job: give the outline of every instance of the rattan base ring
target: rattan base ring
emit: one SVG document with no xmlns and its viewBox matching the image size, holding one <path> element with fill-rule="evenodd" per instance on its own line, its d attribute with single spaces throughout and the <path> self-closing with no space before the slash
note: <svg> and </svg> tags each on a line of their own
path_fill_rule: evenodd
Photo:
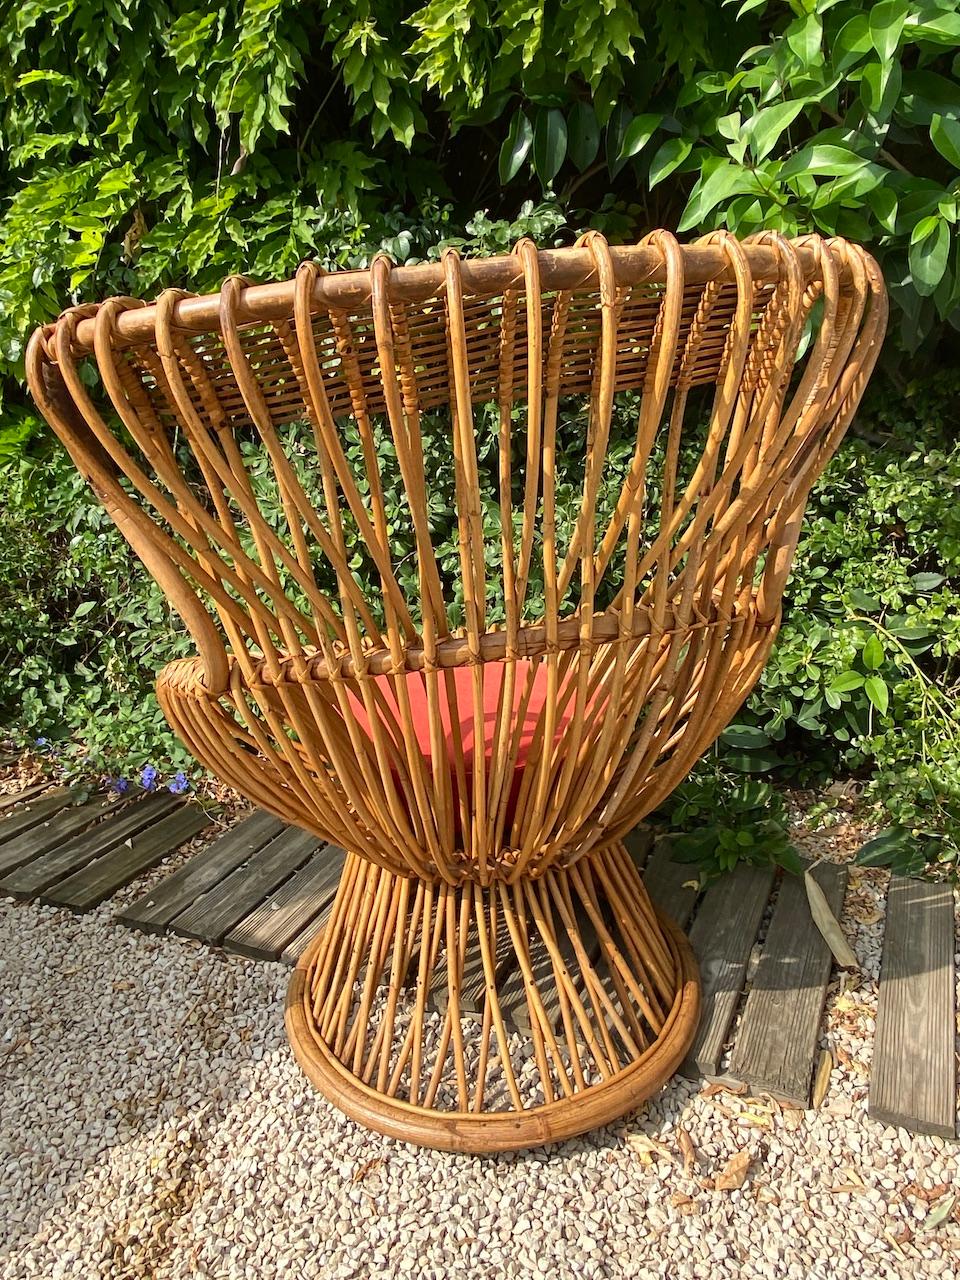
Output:
<svg viewBox="0 0 960 1280">
<path fill-rule="evenodd" d="M 290 980 L 285 1025 L 297 1061 L 319 1092 L 350 1117 L 385 1135 L 439 1149 L 480 1153 L 534 1147 L 576 1136 L 631 1112 L 674 1074 L 693 1041 L 699 1014 L 699 981 L 693 951 L 679 927 L 653 908 L 624 846 L 617 844 L 570 867 L 512 885 L 446 887 L 397 878 L 350 855 L 328 924 L 307 948 Z M 528 1026 L 523 1033 L 505 1016 L 512 971 Z M 473 1012 L 464 1014 L 459 1001 L 472 983 L 482 990 Z"/>
</svg>

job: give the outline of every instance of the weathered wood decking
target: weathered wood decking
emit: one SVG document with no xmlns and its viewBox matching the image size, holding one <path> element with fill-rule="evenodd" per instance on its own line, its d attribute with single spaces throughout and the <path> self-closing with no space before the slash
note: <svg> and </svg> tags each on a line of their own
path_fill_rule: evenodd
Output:
<svg viewBox="0 0 960 1280">
<path fill-rule="evenodd" d="M 671 862 L 667 842 L 653 843 L 646 829 L 639 829 L 626 842 L 656 903 L 687 929 L 701 967 L 704 1012 L 697 1038 L 682 1068 L 685 1075 L 738 1081 L 793 1105 L 808 1106 L 832 959 L 811 918 L 802 882 L 767 868 L 742 867 L 700 893 L 692 867 Z M 115 915 L 118 922 L 147 932 L 179 934 L 250 957 L 293 964 L 329 914 L 344 858 L 343 852 L 257 811 L 225 832 Z M 869 1108 L 874 1118 L 918 1131 L 954 1136 L 956 1120 L 954 913 L 950 888 L 894 878 L 890 887 Z M 78 911 L 90 909 L 151 869 L 203 829 L 210 819 L 198 806 L 163 793 L 76 802 L 69 788 L 27 793 L 16 805 L 0 804 L 0 895 L 39 900 Z M 840 911 L 847 879 L 846 868 L 821 864 L 815 872 L 833 910 Z M 464 1014 L 482 1014 L 484 981 L 467 973 L 460 998 Z M 504 950 L 495 978 L 508 1011 L 510 990 L 523 987 Z M 523 1030 L 524 999 L 514 1001 L 514 1025 Z M 432 998 L 441 1009 L 447 994 L 441 982 Z M 551 964 L 546 953 L 533 963 Z"/>
</svg>

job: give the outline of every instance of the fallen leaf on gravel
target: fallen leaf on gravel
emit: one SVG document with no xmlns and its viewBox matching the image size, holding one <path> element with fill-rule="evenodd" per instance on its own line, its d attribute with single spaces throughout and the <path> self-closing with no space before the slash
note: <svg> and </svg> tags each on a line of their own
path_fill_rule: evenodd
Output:
<svg viewBox="0 0 960 1280">
<path fill-rule="evenodd" d="M 684 1193 L 675 1193 L 670 1198 L 670 1203 L 672 1207 L 676 1208 L 693 1203 L 693 1197 Z"/>
<path fill-rule="evenodd" d="M 359 1166 L 354 1172 L 351 1180 L 353 1184 L 357 1184 L 367 1177 L 372 1172 L 379 1168 L 383 1162 L 383 1157 L 377 1157 L 369 1160 Z"/>
<path fill-rule="evenodd" d="M 957 1200 L 956 1193 L 943 1200 L 930 1211 L 921 1224 L 921 1230 L 931 1230 L 942 1224 L 950 1215 Z"/>
<path fill-rule="evenodd" d="M 761 1203 L 774 1205 L 775 1206 L 780 1204 L 780 1197 L 767 1185 L 758 1183 L 754 1185 L 754 1193 L 755 1199 Z"/>
<path fill-rule="evenodd" d="M 736 1082 L 723 1082 L 718 1081 L 709 1083 L 701 1090 L 700 1095 L 705 1098 L 712 1098 L 722 1093 L 730 1093 L 738 1096 L 747 1093 L 747 1084 Z"/>
<path fill-rule="evenodd" d="M 893 1247 L 898 1254 L 902 1257 L 906 1256 L 901 1246 L 901 1241 L 888 1230 L 884 1230 L 884 1236 Z"/>
<path fill-rule="evenodd" d="M 716 1190 L 735 1190 L 743 1186 L 753 1160 L 747 1150 L 742 1150 L 729 1159 L 715 1179 L 714 1184 Z"/>
<path fill-rule="evenodd" d="M 682 1156 L 684 1173 L 689 1175 L 696 1164 L 696 1150 L 689 1133 L 683 1126 L 677 1126 L 676 1135 L 679 1148 Z"/>
<path fill-rule="evenodd" d="M 858 968 L 856 957 L 850 946 L 836 917 L 831 910 L 823 890 L 808 869 L 804 874 L 804 881 L 811 913 L 815 924 L 832 952 L 838 965 L 852 969 Z"/>
<path fill-rule="evenodd" d="M 915 1182 L 910 1182 L 903 1189 L 903 1194 L 926 1200 L 928 1202 L 938 1201 L 951 1190 L 951 1184 L 944 1182 L 939 1183 L 929 1188 L 925 1188 Z"/>
<path fill-rule="evenodd" d="M 772 1116 L 769 1114 L 760 1114 L 759 1112 L 748 1110 L 744 1110 L 737 1114 L 737 1118 L 750 1124 L 757 1125 L 762 1127 L 769 1128 L 772 1122 Z"/>
<path fill-rule="evenodd" d="M 824 1049 L 821 1053 L 815 1076 L 812 1094 L 812 1105 L 814 1110 L 819 1110 L 826 1095 L 833 1066 L 833 1057 L 829 1049 Z"/>
<path fill-rule="evenodd" d="M 624 1140 L 627 1146 L 643 1155 L 656 1156 L 667 1159 L 671 1163 L 676 1163 L 673 1154 L 664 1144 L 653 1139 L 642 1133 L 634 1133 L 626 1136 Z"/>
</svg>

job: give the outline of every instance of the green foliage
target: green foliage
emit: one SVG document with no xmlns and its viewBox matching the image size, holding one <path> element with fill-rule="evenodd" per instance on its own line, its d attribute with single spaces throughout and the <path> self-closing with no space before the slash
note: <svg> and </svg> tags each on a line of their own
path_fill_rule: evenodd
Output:
<svg viewBox="0 0 960 1280">
<path fill-rule="evenodd" d="M 763 865 L 773 862 L 794 873 L 802 872 L 803 862 L 788 840 L 786 808 L 781 794 L 769 782 L 743 776 L 730 762 L 713 755 L 702 760 L 669 799 L 661 816 L 675 833 L 671 848 L 673 861 L 697 863 L 702 877 L 709 879 L 731 869 L 740 863 Z"/>
<path fill-rule="evenodd" d="M 42 458 L 28 458 L 0 469 L 0 668 L 5 676 L 0 694 L 0 720 L 23 746 L 45 741 L 71 773 L 132 772 L 153 761 L 165 775 L 194 766 L 189 756 L 170 734 L 152 692 L 156 666 L 190 653 L 190 642 L 153 581 L 132 558 L 123 539 L 61 450 L 48 450 Z"/>
<path fill-rule="evenodd" d="M 384 243 L 400 256 L 418 256 L 483 207 L 496 222 L 545 192 L 572 225 L 588 222 L 621 239 L 663 224 L 694 232 L 724 225 L 743 235 L 764 227 L 843 234 L 870 243 L 881 258 L 900 313 L 900 340 L 910 348 L 957 318 L 960 295 L 957 242 L 960 106 L 953 60 L 960 45 L 958 0 L 804 0 L 790 5 L 763 0 L 736 5 L 684 0 L 665 6 L 626 0 L 564 0 L 551 7 L 527 0 L 429 0 L 425 5 L 339 0 L 311 8 L 290 0 L 222 0 L 212 7 L 186 0 L 29 0 L 0 10 L 0 91 L 0 369 L 8 405 L 17 407 L 24 337 L 68 301 L 114 293 L 149 293 L 170 284 L 206 288 L 237 269 L 258 277 L 288 273 L 306 255 L 332 265 L 361 262 Z"/>
</svg>

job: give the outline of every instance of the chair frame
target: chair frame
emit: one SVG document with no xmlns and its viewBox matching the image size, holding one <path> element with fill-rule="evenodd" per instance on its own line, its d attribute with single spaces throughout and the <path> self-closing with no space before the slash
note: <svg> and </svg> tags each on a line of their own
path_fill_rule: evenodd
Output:
<svg viewBox="0 0 960 1280">
<path fill-rule="evenodd" d="M 70 309 L 30 339 L 26 375 L 38 406 L 191 633 L 197 654 L 161 671 L 157 694 L 168 721 L 199 761 L 258 805 L 349 851 L 328 922 L 302 957 L 291 983 L 286 1025 L 297 1057 L 318 1088 L 350 1114 L 382 1132 L 447 1149 L 482 1151 L 541 1144 L 593 1128 L 633 1108 L 676 1070 L 696 1032 L 699 1000 L 695 961 L 681 932 L 653 908 L 623 839 L 670 794 L 747 698 L 769 653 L 809 491 L 848 427 L 876 361 L 887 319 L 882 276 L 868 253 L 839 239 L 711 236 L 686 247 L 662 230 L 620 249 L 590 231 L 571 249 L 541 251 L 525 240 L 508 256 L 467 261 L 448 249 L 439 262 L 396 268 L 381 254 L 366 271 L 327 274 L 309 262 L 288 282 L 258 286 L 233 276 L 216 296 L 167 291 L 154 305 L 123 297 Z M 458 625 L 451 624 L 451 583 L 431 539 L 431 460 L 423 455 L 423 421 L 432 412 L 449 411 L 458 545 Z M 562 405 L 581 403 L 586 425 L 580 498 L 566 531 L 557 514 L 556 442 Z M 416 599 L 401 586 L 383 488 L 384 440 L 396 455 L 417 567 Z M 483 530 L 477 416 L 486 403 L 495 405 L 499 546 Z M 604 507 L 616 396 L 638 395 L 636 437 L 612 510 Z M 715 388 L 702 450 L 684 477 L 685 411 L 696 386 Z M 269 462 L 281 515 L 264 518 L 241 444 L 253 438 Z M 298 419 L 309 423 L 323 499 L 311 497 L 284 430 Z M 506 973 L 520 974 L 527 1036 L 509 1030 L 502 990 Z M 480 1029 L 465 1025 L 460 1000 L 470 976 L 482 986 Z M 490 663 L 502 674 L 492 731 L 482 713 Z M 426 698 L 428 746 L 417 732 L 410 679 Z M 359 547 L 380 590 L 372 595 L 351 568 Z M 539 690 L 533 735 L 521 750 L 521 723 Z M 654 449 L 662 448 L 658 503 L 649 496 Z M 453 675 L 466 667 L 473 696 L 465 710 Z M 465 723 L 486 749 L 465 750 Z M 533 578 L 542 574 L 543 606 L 534 606 Z"/>
</svg>

